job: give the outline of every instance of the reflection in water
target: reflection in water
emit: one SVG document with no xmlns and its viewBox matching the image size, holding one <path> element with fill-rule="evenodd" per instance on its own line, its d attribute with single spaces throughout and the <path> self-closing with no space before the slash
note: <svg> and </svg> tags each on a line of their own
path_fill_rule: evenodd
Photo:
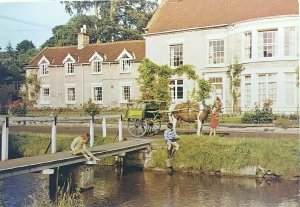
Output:
<svg viewBox="0 0 300 207">
<path fill-rule="evenodd" d="M 240 206 L 285 206 L 294 207 L 299 206 L 298 195 L 299 185 L 299 181 L 284 181 L 276 180 L 270 181 L 245 178 L 220 177 L 204 175 L 196 175 L 176 173 L 170 174 L 163 172 L 151 172 L 147 171 L 143 172 L 136 171 L 130 172 L 125 172 L 121 178 L 114 173 L 113 169 L 107 168 L 101 168 L 95 171 L 96 179 L 96 186 L 94 190 L 93 200 L 93 206 L 217 206 L 231 207 Z"/>
<path fill-rule="evenodd" d="M 168 174 L 164 172 L 136 171 L 129 171 L 125 170 L 121 176 L 111 167 L 98 167 L 95 171 L 95 188 L 82 192 L 81 196 L 86 207 L 103 206 L 121 206 L 119 207 L 138 206 L 150 207 L 154 206 L 173 207 L 191 206 L 230 207 L 241 206 L 266 207 L 273 206 L 298 207 L 300 202 L 298 201 L 299 181 L 282 181 L 278 180 L 272 181 L 243 178 L 221 177 L 202 175 L 198 175 L 175 173 Z M 3 185 L 0 184 L 0 192 L 2 196 L 0 199 L 0 205 L 9 206 L 22 206 L 27 196 L 26 192 L 32 193 L 40 191 L 41 183 L 45 183 L 45 177 L 29 175 L 24 175 L 8 178 L 3 180 Z M 48 191 L 44 191 L 45 196 Z"/>
</svg>

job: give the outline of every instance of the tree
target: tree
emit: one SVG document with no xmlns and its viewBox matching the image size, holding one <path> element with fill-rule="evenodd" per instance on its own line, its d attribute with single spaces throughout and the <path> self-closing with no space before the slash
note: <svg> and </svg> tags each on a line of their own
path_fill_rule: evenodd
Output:
<svg viewBox="0 0 300 207">
<path fill-rule="evenodd" d="M 138 39 L 143 39 L 142 34 L 144 33 L 144 29 L 154 13 L 157 7 L 157 3 L 149 0 L 124 0 L 114 1 L 102 0 L 104 1 L 84 2 L 76 2 L 64 1 L 62 2 L 65 6 L 66 11 L 71 15 L 76 15 L 65 25 L 61 25 L 57 28 L 53 28 L 53 37 L 47 40 L 43 46 L 48 46 L 74 45 L 77 41 L 76 36 L 83 24 L 86 24 L 88 29 L 87 32 L 90 37 L 91 43 L 94 43 L 98 41 L 104 42 L 125 40 Z M 94 8 L 96 14 L 91 16 L 82 15 Z M 87 21 L 81 21 L 81 16 L 85 16 Z"/>
<path fill-rule="evenodd" d="M 36 48 L 32 42 L 33 41 L 26 40 L 25 40 L 21 41 L 21 42 L 17 44 L 16 49 L 20 54 L 22 52 L 25 53 L 29 50 L 31 49 L 35 49 Z"/>
<path fill-rule="evenodd" d="M 244 69 L 243 64 L 239 64 L 238 62 L 238 58 L 236 57 L 235 56 L 233 61 L 228 67 L 226 74 L 229 79 L 230 83 L 230 92 L 232 96 L 233 104 L 233 113 L 239 112 L 238 111 L 238 100 L 241 94 L 240 93 L 241 78 L 241 74 Z"/>
<path fill-rule="evenodd" d="M 34 56 L 37 52 L 37 51 L 31 41 L 25 40 L 16 45 L 18 49 L 19 50 L 14 50 L 14 49 L 9 42 L 7 46 L 5 52 L 1 52 L 0 55 L 0 63 L 8 70 L 15 74 L 19 74 L 20 75 L 25 74 L 25 67 L 28 63 Z"/>
<path fill-rule="evenodd" d="M 212 87 L 210 82 L 205 80 L 201 78 L 198 78 L 197 81 L 198 84 L 197 97 L 196 97 L 198 101 L 200 101 L 204 104 L 202 105 L 206 105 L 205 100 L 206 99 L 210 98 L 210 94 Z"/>
<path fill-rule="evenodd" d="M 137 79 L 139 86 L 140 91 L 144 93 L 148 93 L 150 97 L 152 97 L 158 101 L 163 101 L 169 103 L 171 99 L 170 86 L 169 88 L 170 80 L 171 76 L 176 74 L 181 75 L 186 74 L 189 79 L 197 80 L 198 76 L 196 74 L 193 65 L 182 65 L 172 70 L 169 66 L 165 65 L 160 66 L 154 63 L 148 59 L 144 59 L 138 68 L 139 76 Z"/>
<path fill-rule="evenodd" d="M 97 30 L 95 29 L 95 25 L 97 20 L 98 19 L 93 16 L 82 15 L 78 15 L 73 17 L 69 20 L 67 24 L 63 25 L 59 25 L 53 28 L 52 31 L 53 36 L 48 39 L 41 47 L 42 48 L 48 46 L 59 46 L 76 45 L 77 43 L 77 34 L 79 33 L 80 29 L 83 25 L 87 25 L 88 31 L 87 29 L 87 33 L 90 37 L 90 42 L 92 43 L 96 43 L 97 39 Z"/>
</svg>

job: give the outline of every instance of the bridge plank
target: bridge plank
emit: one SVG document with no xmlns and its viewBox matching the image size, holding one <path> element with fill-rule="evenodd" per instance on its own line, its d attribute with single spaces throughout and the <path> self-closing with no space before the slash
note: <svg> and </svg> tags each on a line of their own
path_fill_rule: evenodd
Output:
<svg viewBox="0 0 300 207">
<path fill-rule="evenodd" d="M 0 164 L 0 179 L 11 176 L 27 173 L 39 171 L 47 169 L 52 168 L 74 164 L 85 162 L 87 160 L 81 155 L 74 156 L 69 151 L 60 152 L 30 157 L 25 157 L 16 159 L 1 161 Z M 117 155 L 128 152 L 147 148 L 152 141 L 147 140 L 136 139 L 120 142 L 96 146 L 88 149 L 97 157 L 101 158 L 109 156 Z"/>
</svg>

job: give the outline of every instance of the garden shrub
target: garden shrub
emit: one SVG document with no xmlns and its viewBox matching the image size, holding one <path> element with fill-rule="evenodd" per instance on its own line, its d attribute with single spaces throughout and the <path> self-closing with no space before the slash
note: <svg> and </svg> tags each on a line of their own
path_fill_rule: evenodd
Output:
<svg viewBox="0 0 300 207">
<path fill-rule="evenodd" d="M 87 115 L 94 116 L 95 116 L 100 113 L 100 109 L 99 105 L 96 104 L 92 102 L 92 99 L 89 99 L 87 103 L 84 103 L 83 107 L 84 111 Z"/>
<path fill-rule="evenodd" d="M 293 124 L 292 121 L 286 118 L 278 118 L 278 119 L 274 121 L 274 123 L 275 125 L 283 128 L 286 129 L 292 125 Z"/>
<path fill-rule="evenodd" d="M 244 113 L 243 117 L 242 118 L 242 123 L 255 124 L 267 123 L 271 123 L 276 119 L 276 115 L 273 115 L 270 101 L 266 101 L 268 102 L 265 102 L 262 109 L 260 109 L 257 105 L 254 110 L 254 111 Z"/>
<path fill-rule="evenodd" d="M 24 103 L 23 103 L 19 100 L 15 101 L 14 101 L 6 106 L 7 110 L 8 108 L 8 113 L 13 115 L 15 116 L 22 117 L 26 116 L 27 112 L 27 109 Z"/>
</svg>

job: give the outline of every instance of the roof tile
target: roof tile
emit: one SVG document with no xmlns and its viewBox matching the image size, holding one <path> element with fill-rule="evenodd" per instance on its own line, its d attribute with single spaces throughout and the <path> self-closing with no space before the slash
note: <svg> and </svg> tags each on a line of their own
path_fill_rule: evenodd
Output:
<svg viewBox="0 0 300 207">
<path fill-rule="evenodd" d="M 148 33 L 154 33 L 187 29 L 221 25 L 234 23 L 247 20 L 280 15 L 298 15 L 298 0 L 165 0 L 148 25 Z"/>
<path fill-rule="evenodd" d="M 141 61 L 145 56 L 145 40 L 134 40 L 132 41 L 124 41 L 107 43 L 95 44 L 91 44 L 86 46 L 82 49 L 78 49 L 77 46 L 55 47 L 48 47 L 43 50 L 29 63 L 28 67 L 37 67 L 40 59 L 44 56 L 49 60 L 52 65 L 62 65 L 65 58 L 69 54 L 79 63 L 88 63 L 90 58 L 94 55 L 95 52 L 107 57 L 105 61 L 110 62 L 114 62 L 124 49 L 124 48 L 128 51 L 134 52 L 135 56 L 135 61 Z"/>
</svg>

